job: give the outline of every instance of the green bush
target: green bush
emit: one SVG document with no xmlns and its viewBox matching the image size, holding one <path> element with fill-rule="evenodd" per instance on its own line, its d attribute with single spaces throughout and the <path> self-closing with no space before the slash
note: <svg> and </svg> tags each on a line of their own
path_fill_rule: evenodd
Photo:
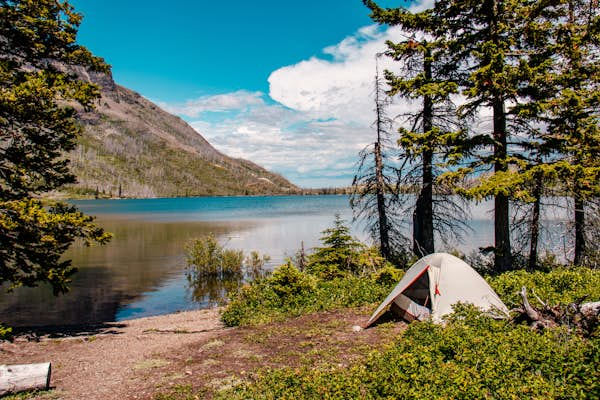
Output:
<svg viewBox="0 0 600 400">
<path fill-rule="evenodd" d="M 444 327 L 425 322 L 411 324 L 395 343 L 384 350 L 370 354 L 366 362 L 345 368 L 332 367 L 326 368 L 263 370 L 256 380 L 219 395 L 220 399 L 278 399 L 283 398 L 314 399 L 572 399 L 596 399 L 600 397 L 600 381 L 598 373 L 600 362 L 600 342 L 598 338 L 586 340 L 561 329 L 552 329 L 540 334 L 525 326 L 489 319 L 467 306 L 459 306 L 456 313 Z"/>
<path fill-rule="evenodd" d="M 387 286 L 394 286 L 400 281 L 403 276 L 405 271 L 401 270 L 390 264 L 387 264 L 382 268 L 373 273 L 371 277 L 377 284 Z"/>
<path fill-rule="evenodd" d="M 566 268 L 562 267 L 554 269 L 549 272 L 527 272 L 523 270 L 512 271 L 493 277 L 486 278 L 491 286 L 506 304 L 510 307 L 521 303 L 519 292 L 522 286 L 526 286 L 530 294 L 533 291 L 544 301 L 552 305 L 560 303 L 568 303 L 580 300 L 584 298 L 588 301 L 600 301 L 600 271 L 583 267 Z"/>
<path fill-rule="evenodd" d="M 296 298 L 300 298 L 309 294 L 315 287 L 315 280 L 310 276 L 301 272 L 289 261 L 288 261 L 276 269 L 268 280 L 269 285 L 273 291 L 281 301 L 282 305 Z"/>
<path fill-rule="evenodd" d="M 244 257 L 243 251 L 227 249 L 220 245 L 213 234 L 208 235 L 200 238 L 190 240 L 185 246 L 188 270 L 193 279 L 208 277 L 223 278 L 242 277 L 243 273 L 242 269 Z"/>
<path fill-rule="evenodd" d="M 227 326 L 254 325 L 302 315 L 313 312 L 349 307 L 355 307 L 380 301 L 387 295 L 393 285 L 385 285 L 367 277 L 347 276 L 331 280 L 320 280 L 309 274 L 298 271 L 294 266 L 289 263 L 276 269 L 271 277 L 260 279 L 244 286 L 238 292 L 230 294 L 230 300 L 223 311 L 221 318 Z"/>
</svg>

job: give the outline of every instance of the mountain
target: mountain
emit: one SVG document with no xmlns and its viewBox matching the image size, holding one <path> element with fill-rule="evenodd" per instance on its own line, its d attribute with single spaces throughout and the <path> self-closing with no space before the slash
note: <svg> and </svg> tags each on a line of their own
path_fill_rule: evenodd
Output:
<svg viewBox="0 0 600 400">
<path fill-rule="evenodd" d="M 171 115 L 137 93 L 115 83 L 111 75 L 94 73 L 81 69 L 75 69 L 79 76 L 100 85 L 102 96 L 93 111 L 79 110 L 79 118 L 84 128 L 76 149 L 69 154 L 72 169 L 79 183 L 67 186 L 61 195 L 72 197 L 172 197 L 179 196 L 283 194 L 298 192 L 298 188 L 280 175 L 270 172 L 250 161 L 228 157 L 218 151 L 181 118 Z"/>
</svg>

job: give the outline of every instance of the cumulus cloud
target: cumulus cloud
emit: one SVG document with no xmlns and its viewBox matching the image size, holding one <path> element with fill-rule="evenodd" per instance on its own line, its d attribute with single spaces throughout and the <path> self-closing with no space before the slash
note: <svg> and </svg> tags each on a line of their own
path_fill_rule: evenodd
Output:
<svg viewBox="0 0 600 400">
<path fill-rule="evenodd" d="M 377 54 L 386 50 L 385 40 L 400 40 L 403 34 L 397 27 L 383 30 L 376 26 L 369 26 L 359 30 L 356 34 L 345 39 L 337 45 L 326 48 L 322 52 L 330 59 L 314 57 L 274 71 L 269 77 L 270 97 L 280 103 L 290 108 L 305 112 L 317 118 L 334 118 L 352 123 L 358 123 L 364 126 L 372 122 L 373 96 L 373 84 Z M 393 69 L 394 67 L 388 58 L 379 58 L 380 69 Z"/>
<path fill-rule="evenodd" d="M 264 104 L 263 95 L 261 92 L 252 92 L 241 90 L 236 92 L 214 95 L 206 95 L 196 99 L 190 100 L 182 104 L 169 104 L 162 102 L 158 102 L 159 106 L 169 112 L 175 114 L 192 118 L 198 117 L 207 112 L 213 112 L 242 111 L 246 110 L 250 107 Z"/>
<path fill-rule="evenodd" d="M 363 28 L 336 44 L 325 48 L 320 55 L 273 71 L 268 79 L 269 93 L 242 91 L 201 97 L 181 104 L 160 104 L 167 111 L 186 117 L 194 128 L 219 150 L 231 156 L 249 159 L 274 171 L 281 173 L 293 182 L 304 187 L 340 186 L 351 184 L 359 151 L 375 139 L 372 127 L 374 102 L 373 98 L 376 55 L 386 50 L 386 40 L 399 41 L 405 36 L 395 27 L 385 29 L 373 24 Z M 412 106 L 408 103 L 395 102 L 389 110 L 390 116 L 403 114 Z M 380 70 L 397 68 L 387 57 L 379 57 Z M 433 0 L 426 0 L 414 6 L 421 10 L 430 6 Z"/>
</svg>

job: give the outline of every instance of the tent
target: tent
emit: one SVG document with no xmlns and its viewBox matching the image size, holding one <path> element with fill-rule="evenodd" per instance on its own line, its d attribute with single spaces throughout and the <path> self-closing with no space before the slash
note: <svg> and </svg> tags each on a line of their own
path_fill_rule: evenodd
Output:
<svg viewBox="0 0 600 400">
<path fill-rule="evenodd" d="M 490 311 L 499 316 L 508 317 L 508 309 L 489 285 L 477 272 L 461 259 L 446 253 L 435 253 L 422 258 L 406 271 L 402 279 L 371 316 L 365 327 L 370 326 L 385 312 L 388 306 L 406 321 L 430 319 L 439 324 L 444 315 L 452 313 L 452 306 L 459 302 L 472 304 L 485 311 Z"/>
</svg>

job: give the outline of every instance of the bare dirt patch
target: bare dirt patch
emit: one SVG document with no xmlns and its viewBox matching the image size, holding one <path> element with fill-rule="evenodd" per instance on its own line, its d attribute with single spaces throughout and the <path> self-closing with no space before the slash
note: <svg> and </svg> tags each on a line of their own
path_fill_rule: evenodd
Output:
<svg viewBox="0 0 600 400">
<path fill-rule="evenodd" d="M 53 366 L 52 391 L 31 397 L 41 399 L 104 399 L 111 400 L 169 398 L 212 398 L 216 392 L 255 378 L 257 371 L 266 368 L 298 368 L 322 365 L 340 368 L 362 359 L 371 351 L 389 342 L 404 328 L 404 324 L 382 324 L 373 328 L 357 332 L 353 327 L 365 323 L 372 308 L 368 307 L 318 313 L 262 326 L 238 328 L 224 328 L 219 320 L 219 313 L 216 309 L 181 313 L 109 324 L 89 334 L 82 334 L 57 339 L 47 335 L 37 341 L 21 337 L 14 342 L 0 344 L 0 364 L 15 364 L 51 361 Z"/>
<path fill-rule="evenodd" d="M 163 316 L 139 319 L 112 324 L 105 324 L 104 328 L 91 330 L 91 333 L 78 332 L 76 336 L 53 338 L 60 333 L 54 332 L 33 340 L 30 335 L 17 337 L 13 343 L 0 343 L 0 364 L 14 364 L 44 362 L 52 362 L 52 375 L 51 384 L 54 389 L 50 394 L 45 393 L 33 398 L 80 399 L 124 399 L 151 398 L 154 391 L 156 377 L 154 372 L 167 366 L 169 362 L 166 358 L 170 353 L 188 344 L 201 340 L 207 340 L 225 330 L 220 322 L 218 309 L 189 312 L 184 312 Z"/>
</svg>

